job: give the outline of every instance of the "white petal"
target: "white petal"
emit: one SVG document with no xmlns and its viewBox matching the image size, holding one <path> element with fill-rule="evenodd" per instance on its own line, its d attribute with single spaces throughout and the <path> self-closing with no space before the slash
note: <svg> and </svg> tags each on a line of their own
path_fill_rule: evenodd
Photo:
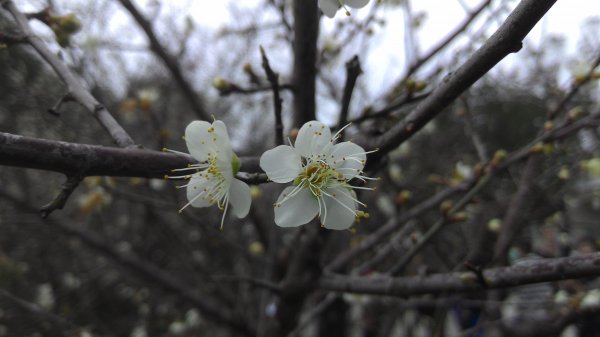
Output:
<svg viewBox="0 0 600 337">
<path fill-rule="evenodd" d="M 331 133 L 329 128 L 324 124 L 318 121 L 309 121 L 303 125 L 300 129 L 294 146 L 300 155 L 307 157 L 322 154 L 325 148 L 331 144 Z"/>
<path fill-rule="evenodd" d="M 344 230 L 351 227 L 355 220 L 356 203 L 354 202 L 355 197 L 354 193 L 342 186 L 332 187 L 325 192 L 333 197 L 323 196 L 326 209 L 326 214 L 322 205 L 321 209 L 321 221 L 325 228 L 336 230 Z"/>
<path fill-rule="evenodd" d="M 274 210 L 275 216 L 275 223 L 281 227 L 296 227 L 307 223 L 315 217 L 318 213 L 318 205 L 317 201 L 313 195 L 305 189 L 303 189 L 292 197 L 288 199 L 279 206 L 275 206 Z M 278 203 L 290 193 L 297 186 L 289 186 L 283 190 L 278 199 Z"/>
<path fill-rule="evenodd" d="M 207 160 L 211 149 L 206 143 L 206 139 L 208 134 L 208 130 L 211 126 L 208 122 L 202 121 L 193 121 L 186 127 L 185 134 L 185 140 L 189 151 L 192 156 L 198 161 L 203 162 Z"/>
<path fill-rule="evenodd" d="M 193 157 L 200 162 L 207 161 L 209 153 L 213 153 L 220 154 L 225 157 L 231 157 L 231 147 L 229 141 L 229 137 L 224 123 L 220 121 L 215 121 L 212 125 L 204 121 L 193 121 L 186 127 L 185 134 L 185 138 L 188 150 Z"/>
<path fill-rule="evenodd" d="M 352 8 L 361 8 L 367 5 L 369 1 L 370 0 L 345 0 L 344 3 L 346 5 Z"/>
<path fill-rule="evenodd" d="M 230 184 L 232 179 L 233 179 L 233 170 L 231 160 L 231 156 L 228 157 L 220 156 L 217 159 L 217 167 L 219 171 L 223 176 L 227 182 L 229 184 Z"/>
<path fill-rule="evenodd" d="M 226 126 L 223 122 L 219 120 L 215 120 L 212 124 L 214 131 L 212 140 L 221 153 L 228 155 L 229 160 L 230 160 L 232 153 L 229 136 L 227 130 Z"/>
<path fill-rule="evenodd" d="M 339 2 L 336 0 L 319 0 L 318 3 L 319 8 L 320 8 L 327 17 L 332 18 L 333 18 L 338 10 L 339 6 Z"/>
<path fill-rule="evenodd" d="M 263 153 L 260 159 L 260 166 L 270 179 L 271 180 L 278 183 L 285 183 L 291 181 L 298 176 L 302 169 L 301 157 L 291 146 L 281 145 Z"/>
<path fill-rule="evenodd" d="M 187 187 L 187 198 L 191 206 L 196 207 L 207 207 L 212 205 L 215 203 L 209 203 L 209 199 L 206 194 L 199 196 L 204 190 L 204 189 L 209 187 L 213 182 L 212 180 L 208 180 L 202 175 L 198 174 L 194 174 L 189 181 Z"/>
<path fill-rule="evenodd" d="M 230 186 L 229 191 L 229 202 L 233 207 L 232 212 L 239 218 L 245 217 L 248 213 L 250 208 L 251 202 L 251 195 L 249 186 L 245 183 L 237 179 L 233 179 Z"/>
<path fill-rule="evenodd" d="M 327 155 L 326 162 L 343 174 L 346 179 L 350 179 L 356 176 L 364 167 L 366 160 L 366 155 L 364 149 L 360 146 L 351 142 L 343 142 L 333 146 L 331 153 Z"/>
</svg>

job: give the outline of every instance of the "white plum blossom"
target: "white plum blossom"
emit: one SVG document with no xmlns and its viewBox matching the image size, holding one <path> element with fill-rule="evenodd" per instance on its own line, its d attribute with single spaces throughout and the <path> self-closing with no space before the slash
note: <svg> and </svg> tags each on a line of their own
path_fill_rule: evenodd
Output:
<svg viewBox="0 0 600 337">
<path fill-rule="evenodd" d="M 364 187 L 353 186 L 348 183 L 353 177 L 364 181 L 371 178 L 364 177 L 362 173 L 366 160 L 366 152 L 358 145 L 348 141 L 335 144 L 340 134 L 341 129 L 332 138 L 330 129 L 322 123 L 317 121 L 306 122 L 300 129 L 294 146 L 281 145 L 265 152 L 260 159 L 260 167 L 264 170 L 271 181 L 279 183 L 293 182 L 293 185 L 285 188 L 274 205 L 275 223 L 282 227 L 296 227 L 307 223 L 319 214 L 322 226 L 329 229 L 341 230 L 348 229 L 357 218 L 366 217 L 367 213 L 357 210 L 358 205 L 367 206 L 358 201 L 354 189 L 373 189 Z"/>
<path fill-rule="evenodd" d="M 333 18 L 337 12 L 339 8 L 345 9 L 346 15 L 350 15 L 350 13 L 347 9 L 346 6 L 353 8 L 362 8 L 368 4 L 369 0 L 318 0 L 318 5 L 322 12 L 329 18 Z"/>
<path fill-rule="evenodd" d="M 222 230 L 229 203 L 233 208 L 232 212 L 240 219 L 248 214 L 251 202 L 250 188 L 247 184 L 234 177 L 240 169 L 240 161 L 232 149 L 225 123 L 216 119 L 212 124 L 204 121 L 193 121 L 187 126 L 184 137 L 191 156 L 200 163 L 192 164 L 185 168 L 173 170 L 186 172 L 193 171 L 197 172 L 180 176 L 169 176 L 165 178 L 176 179 L 189 179 L 188 183 L 180 187 L 186 187 L 188 203 L 181 208 L 179 212 L 189 206 L 198 207 L 206 207 L 216 204 L 223 212 L 221 223 Z M 177 151 L 167 150 L 167 151 L 177 153 Z"/>
</svg>

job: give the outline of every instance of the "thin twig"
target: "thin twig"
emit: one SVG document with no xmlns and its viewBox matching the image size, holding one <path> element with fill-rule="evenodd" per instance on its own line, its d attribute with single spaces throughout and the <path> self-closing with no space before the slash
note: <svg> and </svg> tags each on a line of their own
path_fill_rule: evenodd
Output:
<svg viewBox="0 0 600 337">
<path fill-rule="evenodd" d="M 479 179 L 478 183 L 451 208 L 446 215 L 439 219 L 409 251 L 403 254 L 402 258 L 388 271 L 392 275 L 398 275 L 411 260 L 449 221 L 449 217 L 466 206 L 472 199 L 476 195 L 485 187 L 491 178 L 491 174 L 488 174 L 480 179 Z"/>
<path fill-rule="evenodd" d="M 243 87 L 239 85 L 234 83 L 230 83 L 230 86 L 224 90 L 219 90 L 219 96 L 227 96 L 237 94 L 251 94 L 272 91 L 272 85 L 267 86 L 263 86 Z M 279 84 L 279 90 L 293 90 L 292 84 Z"/>
<path fill-rule="evenodd" d="M 595 70 L 600 64 L 600 50 L 599 52 L 587 73 L 581 78 L 573 80 L 572 86 L 568 93 L 561 101 L 552 111 L 548 113 L 547 120 L 553 120 L 556 116 L 559 113 L 565 108 L 567 103 L 577 94 L 581 87 L 588 83 L 592 80 Z"/>
<path fill-rule="evenodd" d="M 235 275 L 214 275 L 213 278 L 217 280 L 244 282 L 248 283 L 254 286 L 266 289 L 276 294 L 281 292 L 281 288 L 279 285 L 266 280 L 259 279 L 251 277 Z"/>
<path fill-rule="evenodd" d="M 61 187 L 60 191 L 52 201 L 45 205 L 40 208 L 40 211 L 42 218 L 46 218 L 54 211 L 58 209 L 63 209 L 68 199 L 73 192 L 78 186 L 81 181 L 82 181 L 83 177 L 79 175 L 68 175 L 66 181 Z"/>
<path fill-rule="evenodd" d="M 346 64 L 346 81 L 343 93 L 341 108 L 338 121 L 337 128 L 335 128 L 339 130 L 347 124 L 350 103 L 357 79 L 362 72 L 360 61 L 358 55 L 354 55 Z M 343 138 L 343 133 L 341 137 Z"/>
<path fill-rule="evenodd" d="M 260 50 L 262 61 L 262 66 L 266 74 L 268 80 L 271 86 L 273 93 L 273 99 L 275 122 L 275 145 L 280 145 L 284 144 L 283 128 L 282 115 L 282 100 L 280 96 L 279 74 L 273 71 L 270 65 L 266 53 L 261 45 Z"/>
<path fill-rule="evenodd" d="M 62 106 L 64 103 L 75 100 L 73 96 L 69 93 L 67 93 L 61 97 L 54 106 L 48 109 L 49 113 L 55 116 L 60 116 L 60 114 L 61 114 L 59 110 Z"/>
<path fill-rule="evenodd" d="M 370 119 L 383 118 L 388 116 L 392 113 L 398 110 L 408 104 L 420 102 L 422 100 L 426 98 L 430 95 L 430 92 L 424 93 L 413 97 L 413 93 L 407 92 L 401 99 L 390 105 L 385 107 L 380 110 L 370 113 L 366 113 L 359 117 L 350 120 L 349 123 L 359 123 Z"/>
</svg>

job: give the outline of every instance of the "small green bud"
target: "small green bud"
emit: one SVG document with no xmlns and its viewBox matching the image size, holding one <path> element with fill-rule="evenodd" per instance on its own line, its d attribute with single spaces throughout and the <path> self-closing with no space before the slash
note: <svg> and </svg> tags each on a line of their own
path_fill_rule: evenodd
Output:
<svg viewBox="0 0 600 337">
<path fill-rule="evenodd" d="M 490 219 L 487 224 L 487 227 L 489 231 L 495 233 L 499 233 L 500 230 L 502 226 L 502 220 L 497 218 L 492 218 L 494 219 Z"/>
<path fill-rule="evenodd" d="M 61 30 L 69 34 L 73 34 L 79 31 L 82 27 L 81 23 L 77 17 L 74 13 L 71 13 L 64 16 L 60 17 L 59 16 L 58 24 Z"/>
</svg>

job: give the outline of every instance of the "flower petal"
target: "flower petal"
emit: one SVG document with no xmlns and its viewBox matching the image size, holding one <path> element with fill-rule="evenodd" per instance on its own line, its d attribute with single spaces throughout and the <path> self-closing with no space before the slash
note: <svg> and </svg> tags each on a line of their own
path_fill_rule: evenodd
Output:
<svg viewBox="0 0 600 337">
<path fill-rule="evenodd" d="M 228 185 L 229 183 L 230 185 L 232 178 L 233 180 L 233 170 L 231 160 L 231 156 L 227 157 L 219 156 L 217 159 L 216 165 L 218 170 L 225 179 Z"/>
<path fill-rule="evenodd" d="M 338 186 L 330 188 L 325 192 L 331 196 L 331 197 L 323 195 L 324 205 L 321 206 L 321 221 L 325 228 L 336 230 L 344 230 L 351 227 L 355 220 L 356 202 L 354 193 L 347 188 L 342 186 Z"/>
<path fill-rule="evenodd" d="M 214 202 L 209 202 L 210 199 L 204 191 L 214 182 L 208 179 L 203 175 L 197 173 L 192 175 L 192 176 L 188 183 L 186 191 L 187 193 L 187 198 L 191 206 L 196 207 L 206 207 L 210 206 L 214 204 Z"/>
<path fill-rule="evenodd" d="M 327 163 L 333 167 L 339 172 L 343 174 L 345 179 L 351 179 L 360 173 L 364 167 L 366 160 L 366 155 L 364 149 L 360 146 L 351 142 L 343 142 L 333 146 L 331 153 L 327 155 Z"/>
<path fill-rule="evenodd" d="M 232 211 L 235 216 L 239 218 L 245 217 L 248 213 L 250 208 L 251 202 L 251 198 L 250 189 L 248 185 L 240 180 L 234 178 L 231 182 L 229 190 L 229 202 L 233 207 Z"/>
<path fill-rule="evenodd" d="M 334 17 L 339 8 L 339 2 L 336 0 L 319 0 L 318 3 L 319 8 L 320 8 L 327 17 L 332 18 Z"/>
<path fill-rule="evenodd" d="M 314 218 L 318 211 L 318 203 L 312 194 L 304 188 L 295 195 L 286 200 L 280 205 L 274 207 L 275 219 L 275 223 L 281 227 L 296 227 L 307 223 Z M 281 201 L 298 186 L 289 186 L 283 190 L 278 199 L 277 203 L 281 202 Z"/>
<path fill-rule="evenodd" d="M 223 122 L 219 120 L 215 120 L 212 124 L 214 131 L 212 140 L 215 145 L 218 149 L 221 154 L 227 155 L 229 161 L 233 151 L 230 144 L 230 139 L 227 130 L 226 126 Z"/>
<path fill-rule="evenodd" d="M 301 157 L 291 146 L 281 145 L 263 153 L 260 159 L 260 166 L 266 173 L 270 180 L 279 183 L 284 183 L 289 182 L 298 176 L 302 169 Z"/>
<path fill-rule="evenodd" d="M 208 155 L 211 153 L 220 154 L 224 157 L 231 157 L 231 148 L 228 135 L 225 124 L 221 121 L 215 121 L 212 125 L 204 121 L 193 121 L 186 127 L 185 134 L 185 138 L 188 149 L 191 155 L 200 162 L 204 162 L 208 160 Z"/>
<path fill-rule="evenodd" d="M 346 5 L 352 8 L 361 8 L 367 5 L 369 1 L 370 0 L 345 0 L 344 3 Z"/>
<path fill-rule="evenodd" d="M 193 157 L 200 162 L 208 161 L 208 154 L 210 153 L 210 149 L 206 142 L 208 130 L 211 126 L 208 122 L 202 121 L 193 121 L 186 127 L 185 134 L 185 139 L 188 149 L 188 150 Z"/>
<path fill-rule="evenodd" d="M 326 125 L 318 121 L 309 121 L 301 127 L 294 145 L 299 154 L 305 157 L 310 157 L 322 154 L 327 146 L 331 146 L 331 131 Z"/>
</svg>

